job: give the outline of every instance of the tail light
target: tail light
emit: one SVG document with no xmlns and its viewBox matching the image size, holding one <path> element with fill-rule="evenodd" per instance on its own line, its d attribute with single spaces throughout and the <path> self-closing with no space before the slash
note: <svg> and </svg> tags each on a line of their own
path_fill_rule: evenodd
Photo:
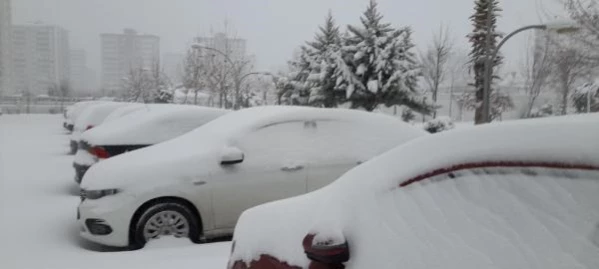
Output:
<svg viewBox="0 0 599 269">
<path fill-rule="evenodd" d="M 95 127 L 92 125 L 88 125 L 86 128 L 86 130 L 90 130 L 91 129 Z"/>
<path fill-rule="evenodd" d="M 110 157 L 109 153 L 102 147 L 95 146 L 97 147 L 91 147 L 89 150 L 90 153 L 98 158 L 102 159 L 106 159 Z"/>
</svg>

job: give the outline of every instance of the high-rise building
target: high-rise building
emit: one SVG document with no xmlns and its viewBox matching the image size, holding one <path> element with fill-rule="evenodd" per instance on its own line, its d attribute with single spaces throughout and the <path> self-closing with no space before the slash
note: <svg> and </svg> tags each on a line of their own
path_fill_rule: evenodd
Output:
<svg viewBox="0 0 599 269">
<path fill-rule="evenodd" d="M 71 49 L 70 52 L 70 86 L 73 91 L 81 92 L 87 89 L 86 81 L 87 63 L 87 59 L 85 50 L 81 49 Z"/>
<path fill-rule="evenodd" d="M 236 61 L 247 60 L 246 51 L 246 40 L 238 38 L 232 38 L 223 33 L 218 33 L 210 37 L 200 37 L 196 40 L 199 46 L 211 48 L 220 52 L 215 52 L 215 55 L 220 55 L 225 54 L 232 61 Z M 212 52 L 206 51 L 207 54 Z"/>
<path fill-rule="evenodd" d="M 10 59 L 12 54 L 11 49 L 11 36 L 12 32 L 11 28 L 12 24 L 11 10 L 11 0 L 0 0 L 0 96 L 7 93 L 11 91 L 12 67 L 11 69 L 12 60 Z"/>
<path fill-rule="evenodd" d="M 130 70 L 139 68 L 151 70 L 154 65 L 159 62 L 160 52 L 160 40 L 158 36 L 150 35 L 141 35 L 131 29 L 125 29 L 123 34 L 101 34 L 102 58 L 102 87 L 104 91 L 114 92 L 122 90 L 123 81 Z"/>
<path fill-rule="evenodd" d="M 12 37 L 13 79 L 12 83 L 14 91 L 18 93 L 25 93 L 37 95 L 42 94 L 47 94 L 52 87 L 56 87 L 61 84 L 69 82 L 69 42 L 68 31 L 58 26 L 34 24 L 32 25 L 14 25 L 12 28 Z"/>
</svg>

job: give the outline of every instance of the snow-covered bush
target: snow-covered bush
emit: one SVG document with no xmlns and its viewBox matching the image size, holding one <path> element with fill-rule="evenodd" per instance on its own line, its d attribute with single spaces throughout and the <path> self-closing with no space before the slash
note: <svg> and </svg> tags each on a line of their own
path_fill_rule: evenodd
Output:
<svg viewBox="0 0 599 269">
<path fill-rule="evenodd" d="M 532 109 L 530 114 L 530 118 L 537 118 L 548 117 L 553 116 L 555 111 L 554 110 L 553 105 L 549 104 L 545 104 L 539 108 L 534 108 Z"/>
<path fill-rule="evenodd" d="M 403 121 L 406 122 L 410 122 L 414 121 L 415 117 L 416 117 L 414 113 L 411 109 L 410 109 L 407 108 L 402 111 L 402 115 L 401 116 Z"/>
<path fill-rule="evenodd" d="M 448 117 L 438 117 L 438 118 L 430 120 L 424 124 L 423 129 L 430 133 L 437 133 L 453 129 L 455 128 L 455 126 L 452 119 Z"/>
</svg>

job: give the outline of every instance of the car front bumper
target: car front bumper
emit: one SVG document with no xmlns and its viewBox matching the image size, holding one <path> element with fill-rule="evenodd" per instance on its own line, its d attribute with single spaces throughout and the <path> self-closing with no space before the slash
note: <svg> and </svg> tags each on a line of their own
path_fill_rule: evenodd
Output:
<svg viewBox="0 0 599 269">
<path fill-rule="evenodd" d="M 118 247 L 129 247 L 129 230 L 131 219 L 137 207 L 131 206 L 134 200 L 131 196 L 117 197 L 126 195 L 124 193 L 113 197 L 107 197 L 96 200 L 92 200 L 86 199 L 81 202 L 77 210 L 77 221 L 81 237 L 92 242 L 107 246 Z M 94 229 L 91 225 L 97 225 L 109 227 L 109 233 L 98 233 L 97 228 L 93 234 L 90 228 Z"/>
</svg>

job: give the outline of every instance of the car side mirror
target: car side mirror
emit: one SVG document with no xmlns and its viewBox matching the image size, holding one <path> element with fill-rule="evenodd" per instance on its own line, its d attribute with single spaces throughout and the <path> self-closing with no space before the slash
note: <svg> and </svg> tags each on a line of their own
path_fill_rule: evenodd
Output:
<svg viewBox="0 0 599 269">
<path fill-rule="evenodd" d="M 321 268 L 344 268 L 343 263 L 349 261 L 350 257 L 349 246 L 347 242 L 344 238 L 336 238 L 331 237 L 329 238 L 325 237 L 317 239 L 317 234 L 309 234 L 303 238 L 302 245 L 307 258 L 311 260 L 313 265 L 319 265 L 324 266 Z M 313 267 L 317 269 L 321 267 Z"/>
<path fill-rule="evenodd" d="M 221 165 L 232 165 L 242 163 L 244 160 L 244 154 L 239 148 L 235 147 L 225 147 L 222 152 L 221 155 Z"/>
</svg>

